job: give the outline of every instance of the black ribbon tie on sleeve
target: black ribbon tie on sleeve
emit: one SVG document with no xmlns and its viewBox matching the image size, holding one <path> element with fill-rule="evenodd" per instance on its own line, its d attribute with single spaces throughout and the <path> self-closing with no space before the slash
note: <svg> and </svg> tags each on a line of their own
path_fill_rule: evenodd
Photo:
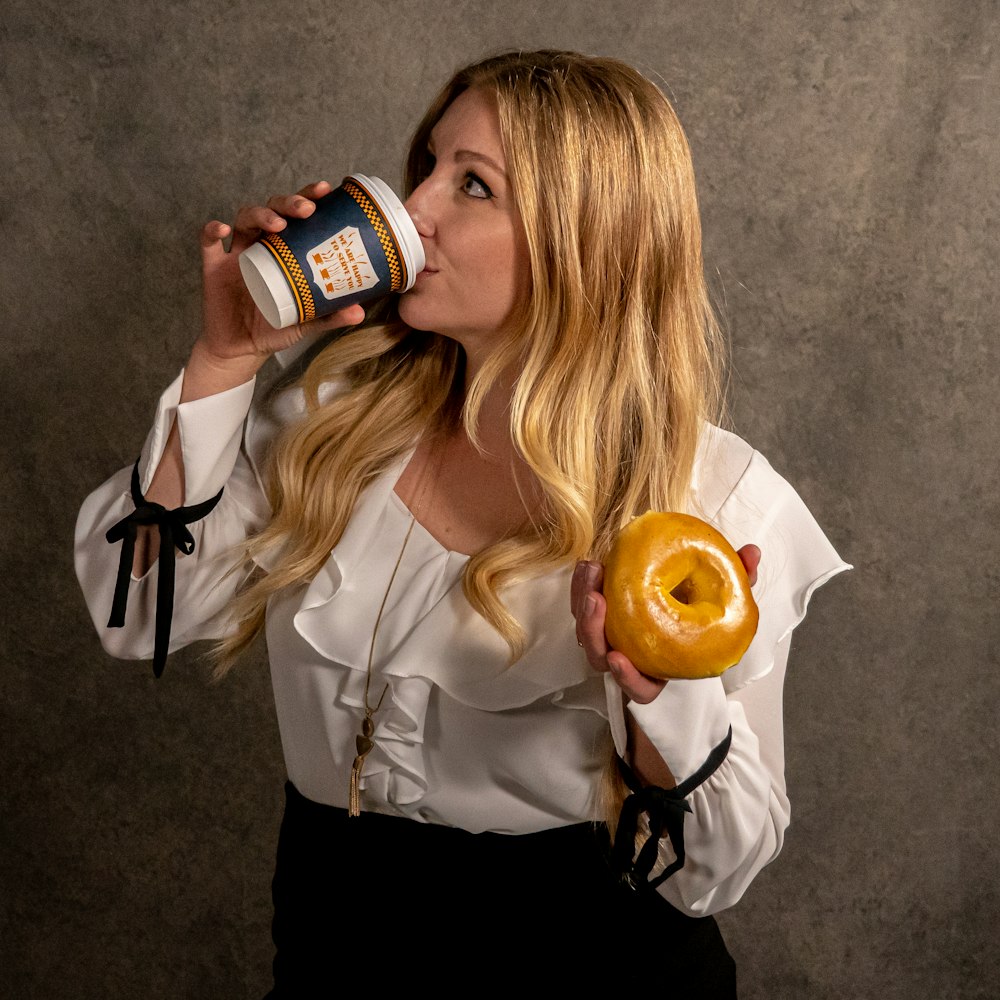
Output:
<svg viewBox="0 0 1000 1000">
<path fill-rule="evenodd" d="M 111 613 L 108 628 L 119 628 L 124 626 L 132 567 L 138 527 L 156 525 L 160 536 L 156 601 L 153 671 L 156 678 L 162 676 L 167 656 L 173 607 L 175 570 L 175 547 L 188 556 L 194 551 L 195 543 L 187 525 L 203 518 L 214 508 L 222 497 L 223 491 L 201 503 L 169 510 L 157 503 L 147 501 L 141 493 L 137 461 L 132 472 L 130 491 L 136 509 L 106 532 L 108 543 L 122 543 Z"/>
<path fill-rule="evenodd" d="M 728 754 L 732 737 L 731 725 L 727 735 L 712 751 L 702 767 L 682 783 L 669 790 L 654 785 L 643 787 L 630 767 L 620 757 L 618 763 L 622 776 L 632 792 L 623 804 L 611 852 L 611 866 L 623 883 L 636 890 L 654 889 L 683 867 L 686 858 L 684 843 L 684 815 L 692 811 L 685 797 L 716 771 Z M 648 878 L 657 859 L 659 840 L 667 835 L 676 859 L 652 880 Z M 644 812 L 647 816 L 650 833 L 636 856 L 635 850 L 639 818 Z"/>
</svg>

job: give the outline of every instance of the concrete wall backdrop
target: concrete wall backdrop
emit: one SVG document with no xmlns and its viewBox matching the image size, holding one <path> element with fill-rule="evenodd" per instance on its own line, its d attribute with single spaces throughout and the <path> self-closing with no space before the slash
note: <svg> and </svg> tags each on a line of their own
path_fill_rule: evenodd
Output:
<svg viewBox="0 0 1000 1000">
<path fill-rule="evenodd" d="M 134 460 L 158 393 L 180 366 L 198 327 L 197 227 L 213 215 L 229 219 L 239 202 L 359 168 L 397 183 L 404 140 L 431 95 L 456 65 L 505 46 L 563 46 L 625 57 L 664 84 L 688 129 L 700 177 L 711 279 L 733 343 L 735 424 L 794 482 L 856 572 L 822 589 L 795 641 L 787 688 L 787 767 L 794 817 L 784 852 L 723 920 L 747 998 L 989 998 L 1000 992 L 997 825 L 998 379 L 998 5 L 993 1 L 877 0 L 603 3 L 371 2 L 342 15 L 326 4 L 193 0 L 152 6 L 116 0 L 8 0 L 0 27 L 0 137 L 3 469 L 0 883 L 0 994 L 14 998 L 259 997 L 269 978 L 269 880 L 284 776 L 263 658 L 217 687 L 194 650 L 175 656 L 160 683 L 145 665 L 111 662 L 94 638 L 71 568 L 71 529 L 80 500 L 112 470 Z"/>
</svg>

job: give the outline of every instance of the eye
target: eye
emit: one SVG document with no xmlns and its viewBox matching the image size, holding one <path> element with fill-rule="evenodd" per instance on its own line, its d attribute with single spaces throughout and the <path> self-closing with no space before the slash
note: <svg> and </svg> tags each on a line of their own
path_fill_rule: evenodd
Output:
<svg viewBox="0 0 1000 1000">
<path fill-rule="evenodd" d="M 493 198 L 493 193 L 487 184 L 479 177 L 471 171 L 466 173 L 462 189 L 464 193 L 471 197 L 486 200 Z"/>
</svg>

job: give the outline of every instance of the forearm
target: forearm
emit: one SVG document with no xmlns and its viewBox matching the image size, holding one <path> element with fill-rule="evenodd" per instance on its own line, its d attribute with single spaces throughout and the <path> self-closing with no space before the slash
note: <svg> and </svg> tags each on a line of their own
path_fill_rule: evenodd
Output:
<svg viewBox="0 0 1000 1000">
<path fill-rule="evenodd" d="M 198 638 L 217 637 L 225 626 L 222 616 L 234 588 L 239 585 L 239 574 L 232 574 L 234 545 L 262 528 L 270 514 L 256 462 L 240 445 L 254 434 L 246 422 L 255 382 L 181 404 L 183 378 L 179 376 L 161 397 L 136 470 L 130 467 L 121 470 L 85 500 L 76 528 L 76 569 L 103 646 L 113 655 L 125 658 L 146 658 L 154 653 L 157 641 L 156 612 L 160 605 L 161 576 L 155 573 L 121 575 L 122 527 L 136 512 L 136 488 L 145 497 L 151 494 L 154 474 L 179 459 L 186 482 L 185 507 L 208 508 L 190 521 L 182 520 L 193 542 L 176 548 L 174 599 L 162 607 L 173 607 L 170 649 Z M 181 444 L 167 447 L 172 436 Z M 130 556 L 126 565 L 132 568 L 137 562 Z M 267 448 L 259 434 L 260 449 Z"/>
<path fill-rule="evenodd" d="M 677 782 L 669 767 L 652 742 L 639 726 L 632 714 L 626 711 L 625 719 L 628 743 L 628 763 L 643 785 L 654 785 L 667 789 L 675 787 Z"/>
<path fill-rule="evenodd" d="M 255 377 L 267 356 L 253 355 L 229 359 L 214 358 L 199 339 L 195 344 L 185 369 L 180 399 L 181 404 L 205 398 L 245 384 Z M 171 510 L 184 505 L 186 496 L 184 466 L 180 429 L 175 418 L 164 449 L 145 494 L 147 500 Z M 134 576 L 141 579 L 155 562 L 159 553 L 159 532 L 153 527 L 141 527 L 138 532 L 132 570 Z"/>
<path fill-rule="evenodd" d="M 640 726 L 653 763 L 643 760 L 654 773 L 657 767 L 670 776 L 670 785 L 664 784 L 649 771 L 640 778 L 670 788 L 675 774 L 679 782 L 688 780 L 731 729 L 731 746 L 717 769 L 685 797 L 690 810 L 684 822 L 685 864 L 658 889 L 674 905 L 694 915 L 715 912 L 735 903 L 758 871 L 773 858 L 780 848 L 788 821 L 788 803 L 784 787 L 781 712 L 781 692 L 788 650 L 788 638 L 776 648 L 772 671 L 745 690 L 726 697 L 720 681 L 714 679 L 684 682 L 669 682 L 662 698 L 652 705 L 625 708 L 628 730 Z M 675 856 L 672 843 L 665 839 L 661 843 L 661 865 L 669 864 Z"/>
</svg>

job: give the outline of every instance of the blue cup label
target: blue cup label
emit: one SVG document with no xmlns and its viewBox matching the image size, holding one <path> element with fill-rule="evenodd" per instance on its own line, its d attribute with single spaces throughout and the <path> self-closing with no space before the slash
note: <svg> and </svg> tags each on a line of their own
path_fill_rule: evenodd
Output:
<svg viewBox="0 0 1000 1000">
<path fill-rule="evenodd" d="M 290 220 L 285 230 L 265 236 L 260 242 L 272 254 L 292 292 L 298 312 L 298 322 L 306 322 L 352 304 L 405 288 L 409 277 L 403 255 L 396 237 L 371 194 L 354 177 L 348 177 L 340 187 L 318 201 L 315 213 L 307 219 Z"/>
</svg>

